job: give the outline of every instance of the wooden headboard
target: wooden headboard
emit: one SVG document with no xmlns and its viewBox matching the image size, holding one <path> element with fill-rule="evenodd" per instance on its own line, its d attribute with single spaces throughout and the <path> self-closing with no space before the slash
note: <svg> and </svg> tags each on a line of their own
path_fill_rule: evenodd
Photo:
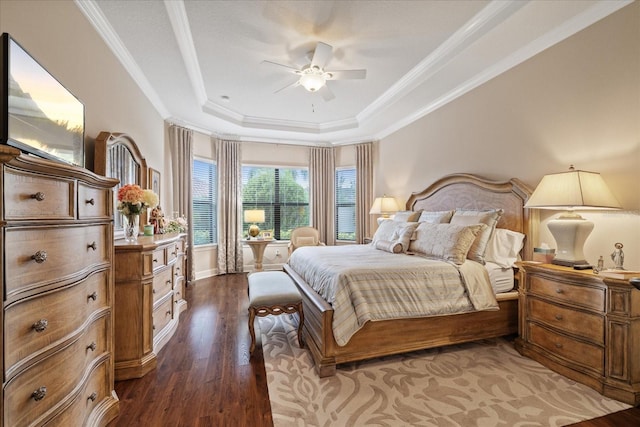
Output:
<svg viewBox="0 0 640 427">
<path fill-rule="evenodd" d="M 533 251 L 533 238 L 529 238 L 537 231 L 537 213 L 523 207 L 533 191 L 521 181 L 514 178 L 507 181 L 492 181 L 472 174 L 451 174 L 440 179 L 422 191 L 411 194 L 406 204 L 406 209 L 414 211 L 418 210 L 435 211 L 459 209 L 474 209 L 478 210 L 497 209 L 503 209 L 504 212 L 496 227 L 517 231 L 526 235 L 525 244 L 522 253 L 523 259 L 531 260 Z"/>
</svg>

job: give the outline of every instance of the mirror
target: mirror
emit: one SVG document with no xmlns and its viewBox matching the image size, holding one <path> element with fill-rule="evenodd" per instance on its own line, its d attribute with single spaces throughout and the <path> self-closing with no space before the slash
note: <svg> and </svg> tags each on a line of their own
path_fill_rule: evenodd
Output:
<svg viewBox="0 0 640 427">
<path fill-rule="evenodd" d="M 117 192 L 124 184 L 137 184 L 144 189 L 147 188 L 147 166 L 145 158 L 142 156 L 136 144 L 129 135 L 122 133 L 114 133 L 103 131 L 98 136 L 95 141 L 94 168 L 94 172 L 101 175 L 113 178 L 119 179 L 120 183 L 114 188 L 114 234 L 116 238 L 123 236 L 123 222 L 122 215 L 116 210 L 117 202 Z M 146 215 L 141 215 L 141 224 L 146 224 Z"/>
</svg>

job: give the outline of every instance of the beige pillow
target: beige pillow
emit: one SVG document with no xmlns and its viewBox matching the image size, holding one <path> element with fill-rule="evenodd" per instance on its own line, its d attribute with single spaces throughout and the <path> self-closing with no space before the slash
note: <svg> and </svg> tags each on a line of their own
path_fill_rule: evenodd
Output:
<svg viewBox="0 0 640 427">
<path fill-rule="evenodd" d="M 474 243 L 469 250 L 466 258 L 485 264 L 485 255 L 487 244 L 495 229 L 496 225 L 503 213 L 501 208 L 496 210 L 479 211 L 475 210 L 457 210 L 455 211 L 450 223 L 458 225 L 483 224 L 488 226 L 478 234 Z"/>
<path fill-rule="evenodd" d="M 398 242 L 394 242 L 382 240 L 378 240 L 375 244 L 375 248 L 379 250 L 381 250 L 392 253 L 399 253 L 403 251 L 402 243 Z"/>
<path fill-rule="evenodd" d="M 419 218 L 418 217 L 418 222 L 439 223 L 449 223 L 454 213 L 453 209 L 448 211 L 422 211 Z"/>
<path fill-rule="evenodd" d="M 388 221 L 382 221 L 374 235 L 372 241 L 374 244 L 379 241 L 398 242 L 402 244 L 402 250 L 405 251 L 409 248 L 409 241 L 418 224 L 414 222 L 410 223 L 386 220 Z"/>
<path fill-rule="evenodd" d="M 441 259 L 454 262 L 456 264 L 464 264 L 469 249 L 483 226 L 479 224 L 466 226 L 447 224 L 433 224 L 425 222 L 419 224 L 415 232 L 416 239 L 411 241 L 409 251 L 429 257 Z"/>
<path fill-rule="evenodd" d="M 403 222 L 417 222 L 418 218 L 420 217 L 421 211 L 399 211 L 394 215 L 393 219 L 394 221 Z"/>
</svg>

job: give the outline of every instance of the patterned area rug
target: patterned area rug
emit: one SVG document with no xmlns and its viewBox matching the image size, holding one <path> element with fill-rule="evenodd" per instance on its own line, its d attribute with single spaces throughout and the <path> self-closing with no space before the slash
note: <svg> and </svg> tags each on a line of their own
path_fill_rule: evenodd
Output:
<svg viewBox="0 0 640 427">
<path fill-rule="evenodd" d="M 499 339 L 416 352 L 342 365 L 334 377 L 319 378 L 314 370 L 311 357 L 307 350 L 298 348 L 295 327 L 296 318 L 285 315 L 259 318 L 269 393 L 275 427 L 310 426 L 465 426 L 527 426 L 562 426 L 629 408 L 627 404 L 606 398 L 595 391 L 549 370 L 533 360 L 520 356 L 510 341 Z"/>
</svg>

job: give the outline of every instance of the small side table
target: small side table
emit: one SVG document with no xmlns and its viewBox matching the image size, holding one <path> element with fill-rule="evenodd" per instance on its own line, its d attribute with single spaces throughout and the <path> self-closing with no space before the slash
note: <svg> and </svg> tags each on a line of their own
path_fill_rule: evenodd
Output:
<svg viewBox="0 0 640 427">
<path fill-rule="evenodd" d="M 249 245 L 253 253 L 254 259 L 255 271 L 263 271 L 263 257 L 266 246 L 276 240 L 267 240 L 261 239 L 263 240 L 244 240 L 245 243 Z"/>
</svg>

